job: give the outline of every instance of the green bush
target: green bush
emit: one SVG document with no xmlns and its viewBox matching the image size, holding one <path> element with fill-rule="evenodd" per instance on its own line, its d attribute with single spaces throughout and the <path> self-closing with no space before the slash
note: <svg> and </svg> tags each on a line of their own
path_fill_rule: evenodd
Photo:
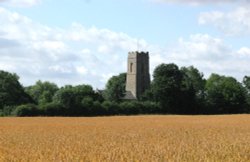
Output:
<svg viewBox="0 0 250 162">
<path fill-rule="evenodd" d="M 59 103 L 55 103 L 51 102 L 53 103 L 48 103 L 41 106 L 40 107 L 40 108 L 43 113 L 43 115 L 48 116 L 61 116 L 65 115 L 66 108 L 61 104 Z"/>
<path fill-rule="evenodd" d="M 118 103 L 117 102 L 105 101 L 102 103 L 103 112 L 104 110 L 104 115 L 116 115 L 120 114 L 120 107 Z"/>
<path fill-rule="evenodd" d="M 126 115 L 131 115 L 140 114 L 142 112 L 143 106 L 140 102 L 136 101 L 127 101 L 123 102 L 120 104 L 121 110 L 122 113 Z"/>
<path fill-rule="evenodd" d="M 16 107 L 14 106 L 4 106 L 3 110 L 2 111 L 2 116 L 11 116 Z"/>
<path fill-rule="evenodd" d="M 13 113 L 13 115 L 21 117 L 30 116 L 36 116 L 41 115 L 41 112 L 36 105 L 32 104 L 27 104 L 23 105 L 17 106 Z"/>
<path fill-rule="evenodd" d="M 107 114 L 107 113 L 100 102 L 99 101 L 95 101 L 95 103 L 94 101 L 90 111 L 90 115 L 92 116 L 99 115 L 103 115 Z"/>
<path fill-rule="evenodd" d="M 160 113 L 162 111 L 160 107 L 160 104 L 155 102 L 146 101 L 141 104 L 143 104 L 143 108 L 142 113 L 147 114 L 151 114 Z"/>
</svg>

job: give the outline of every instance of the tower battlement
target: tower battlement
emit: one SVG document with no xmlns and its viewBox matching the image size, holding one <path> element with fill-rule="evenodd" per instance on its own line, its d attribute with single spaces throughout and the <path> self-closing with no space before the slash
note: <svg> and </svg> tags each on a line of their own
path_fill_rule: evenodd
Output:
<svg viewBox="0 0 250 162">
<path fill-rule="evenodd" d="M 133 52 L 129 52 L 128 55 L 127 73 L 126 88 L 127 94 L 130 93 L 136 99 L 140 98 L 140 96 L 144 93 L 146 89 L 148 89 L 150 84 L 149 65 L 149 52 L 143 52 L 135 51 Z"/>
<path fill-rule="evenodd" d="M 129 56 L 133 56 L 144 55 L 149 55 L 149 52 L 140 51 L 142 52 L 138 51 L 132 51 L 128 53 Z"/>
</svg>

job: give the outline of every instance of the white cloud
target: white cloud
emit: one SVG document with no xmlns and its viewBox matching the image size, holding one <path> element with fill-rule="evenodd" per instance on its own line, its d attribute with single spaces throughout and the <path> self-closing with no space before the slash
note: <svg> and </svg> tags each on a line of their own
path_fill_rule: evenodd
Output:
<svg viewBox="0 0 250 162">
<path fill-rule="evenodd" d="M 162 54 L 157 56 L 158 59 L 164 60 L 164 62 L 173 62 L 181 66 L 188 66 L 192 65 L 196 67 L 208 77 L 212 73 L 218 73 L 223 75 L 227 75 L 235 77 L 241 81 L 244 75 L 250 74 L 250 69 L 248 68 L 250 60 L 250 48 L 243 47 L 237 51 L 233 50 L 230 46 L 225 44 L 220 38 L 215 38 L 206 34 L 194 34 L 196 35 L 191 35 L 189 39 L 185 40 L 181 37 L 178 43 L 175 47 L 166 49 Z"/>
<path fill-rule="evenodd" d="M 80 66 L 76 67 L 77 72 L 83 75 L 86 75 L 88 73 L 88 69 L 83 66 Z"/>
<path fill-rule="evenodd" d="M 250 48 L 244 47 L 243 46 L 240 50 L 239 49 L 237 53 L 242 57 L 250 57 Z"/>
<path fill-rule="evenodd" d="M 6 4 L 11 6 L 20 7 L 30 7 L 38 4 L 42 1 L 40 0 L 0 0 L 0 3 Z"/>
<path fill-rule="evenodd" d="M 206 12 L 202 12 L 199 16 L 199 24 L 202 25 L 210 25 L 216 28 L 220 31 L 229 36 L 243 36 L 247 34 L 248 36 L 250 33 L 250 1 L 248 0 L 150 0 L 154 2 L 155 2 L 171 4 L 179 4 L 195 6 L 208 5 L 220 5 L 219 7 L 217 6 L 217 8 L 221 9 L 225 9 L 234 8 L 230 11 L 217 10 Z M 224 6 L 227 5 L 226 7 Z"/>
<path fill-rule="evenodd" d="M 250 58 L 250 49 L 245 46 L 235 51 L 229 46 L 224 43 L 222 39 L 213 37 L 206 34 L 195 34 L 186 39 L 180 38 L 177 44 L 170 47 L 163 47 L 156 45 L 150 45 L 145 40 L 134 38 L 124 33 L 116 32 L 106 29 L 101 29 L 94 27 L 87 28 L 80 24 L 74 23 L 67 29 L 52 28 L 44 25 L 39 24 L 20 14 L 0 8 L 0 22 L 2 22 L 0 30 L 0 69 L 17 73 L 21 78 L 21 82 L 25 85 L 34 84 L 38 79 L 51 81 L 60 85 L 71 84 L 89 84 L 99 88 L 103 88 L 108 78 L 112 76 L 126 71 L 126 66 L 127 52 L 137 50 L 137 43 L 139 43 L 139 48 L 150 52 L 151 73 L 156 66 L 163 62 L 168 63 L 174 62 L 180 66 L 187 66 L 194 65 L 208 76 L 212 72 L 216 72 L 227 75 L 231 75 L 240 79 L 246 74 L 250 74 L 249 66 Z"/>
<path fill-rule="evenodd" d="M 72 73 L 71 68 L 59 65 L 52 65 L 54 66 L 50 66 L 49 69 L 55 72 L 66 74 L 68 74 Z"/>
<path fill-rule="evenodd" d="M 250 7 L 239 7 L 233 10 L 234 11 L 226 12 L 217 11 L 207 12 L 201 13 L 199 17 L 199 24 L 206 25 L 211 25 L 217 28 L 224 33 L 228 35 L 234 36 L 236 35 L 237 36 L 241 35 L 250 34 Z"/>
<path fill-rule="evenodd" d="M 135 50 L 137 39 L 131 37 L 124 33 L 113 32 L 107 29 L 99 29 L 95 27 L 86 28 L 80 24 L 74 23 L 67 29 L 52 28 L 35 22 L 30 19 L 15 12 L 12 12 L 4 8 L 0 8 L 0 22 L 2 22 L 0 30 L 0 68 L 8 71 L 17 73 L 21 78 L 21 82 L 27 85 L 32 84 L 39 79 L 53 81 L 60 85 L 69 84 L 90 84 L 96 87 L 103 87 L 105 82 L 110 74 L 117 74 L 126 71 L 126 62 L 127 52 L 131 50 Z M 142 46 L 147 45 L 146 41 L 142 40 L 140 44 Z"/>
<path fill-rule="evenodd" d="M 180 40 L 179 38 L 179 49 L 184 50 L 189 54 L 184 57 L 182 54 L 181 57 L 178 59 L 192 59 L 196 60 L 199 59 L 204 59 L 212 61 L 216 61 L 217 60 L 221 61 L 225 57 L 225 53 L 231 52 L 230 51 L 229 47 L 226 46 L 221 39 L 217 38 L 214 38 L 209 35 L 205 34 L 197 34 L 195 35 L 191 35 L 190 37 L 190 41 L 185 41 L 181 38 Z M 178 49 L 175 51 L 177 54 L 172 56 L 178 57 Z"/>
</svg>

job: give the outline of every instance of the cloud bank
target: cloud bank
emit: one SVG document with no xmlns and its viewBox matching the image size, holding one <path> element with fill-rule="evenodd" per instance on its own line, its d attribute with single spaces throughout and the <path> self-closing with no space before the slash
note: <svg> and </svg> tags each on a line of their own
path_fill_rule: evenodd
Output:
<svg viewBox="0 0 250 162">
<path fill-rule="evenodd" d="M 171 46 L 162 46 L 150 44 L 146 41 L 142 39 L 138 39 L 121 32 L 116 32 L 106 29 L 102 29 L 95 27 L 86 27 L 78 23 L 72 23 L 67 29 L 55 28 L 37 23 L 30 19 L 15 12 L 0 7 L 0 22 L 2 22 L 0 30 L 0 69 L 17 73 L 21 78 L 21 83 L 28 85 L 34 84 L 38 79 L 51 81 L 56 83 L 61 86 L 67 84 L 90 84 L 98 88 L 103 88 L 106 82 L 112 75 L 116 75 L 122 72 L 126 72 L 127 67 L 127 53 L 138 49 L 137 44 L 139 41 L 139 50 L 145 50 L 150 52 L 151 73 L 158 64 L 163 63 L 175 63 L 180 66 L 188 66 L 193 65 L 209 76 L 211 72 L 217 72 L 221 74 L 234 76 L 241 80 L 243 76 L 250 73 L 249 65 L 250 59 L 250 48 L 244 47 L 234 51 L 230 46 L 225 44 L 220 38 L 216 38 L 206 34 L 196 34 L 192 35 L 187 39 L 180 38 L 176 44 Z"/>
<path fill-rule="evenodd" d="M 231 7 L 236 7 L 230 11 L 220 11 L 216 10 L 207 12 L 204 12 L 200 13 L 198 21 L 200 25 L 210 25 L 214 27 L 225 34 L 229 36 L 239 36 L 246 35 L 250 34 L 250 1 L 248 0 L 152 0 L 153 2 L 157 2 L 171 4 L 179 4 L 195 6 L 208 5 L 220 5 L 222 6 L 226 4 L 231 5 Z"/>
<path fill-rule="evenodd" d="M 218 29 L 224 33 L 228 35 L 234 36 L 236 35 L 237 36 L 241 35 L 250 34 L 250 7 L 239 7 L 229 12 L 214 11 L 210 12 L 205 12 L 200 14 L 199 19 L 199 24 L 204 25 L 211 25 Z"/>
<path fill-rule="evenodd" d="M 250 74 L 249 66 L 250 56 L 250 48 L 246 47 L 242 47 L 237 50 L 233 50 L 230 46 L 225 44 L 222 39 L 212 37 L 212 36 L 205 34 L 194 34 L 196 35 L 191 35 L 189 39 L 187 40 L 180 38 L 178 44 L 174 49 L 170 49 L 166 51 L 168 54 L 164 61 L 170 60 L 176 63 L 181 66 L 186 66 L 193 65 L 203 72 L 207 78 L 212 73 L 218 73 L 223 75 L 227 75 L 236 77 L 240 82 L 245 75 Z"/>
<path fill-rule="evenodd" d="M 107 29 L 99 29 L 95 27 L 91 27 L 87 28 L 80 24 L 74 23 L 67 29 L 52 28 L 35 22 L 30 19 L 15 12 L 12 12 L 3 8 L 0 8 L 0 22 L 5 22 L 1 24 L 0 33 L 0 69 L 15 72 L 21 76 L 21 81 L 26 85 L 32 84 L 38 79 L 54 81 L 60 85 L 71 84 L 79 84 L 84 83 L 91 84 L 97 87 L 103 87 L 109 77 L 115 74 L 126 71 L 126 59 L 128 51 L 137 49 L 137 43 L 138 39 L 131 37 L 124 33 L 114 32 Z M 139 40 L 140 45 L 144 50 L 147 45 L 146 41 L 142 40 Z"/>
</svg>

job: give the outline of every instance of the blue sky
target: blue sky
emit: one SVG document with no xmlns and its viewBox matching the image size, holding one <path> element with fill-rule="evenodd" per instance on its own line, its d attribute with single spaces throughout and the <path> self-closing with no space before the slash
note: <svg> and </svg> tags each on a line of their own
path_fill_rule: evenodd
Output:
<svg viewBox="0 0 250 162">
<path fill-rule="evenodd" d="M 216 1 L 208 0 L 140 0 L 134 1 L 108 0 L 104 1 L 88 0 L 63 0 L 59 1 L 51 0 L 0 0 L 0 69 L 18 73 L 21 83 L 26 86 L 33 84 L 39 79 L 54 82 L 62 86 L 66 84 L 90 84 L 97 88 L 103 88 L 108 78 L 112 76 L 126 71 L 126 60 L 128 51 L 141 50 L 150 51 L 151 74 L 157 65 L 161 63 L 175 63 L 180 66 L 186 66 L 195 65 L 207 78 L 212 73 L 235 76 L 241 82 L 243 75 L 250 75 L 249 61 L 250 57 L 249 37 L 250 33 L 250 9 L 248 0 L 220 0 Z"/>
</svg>

